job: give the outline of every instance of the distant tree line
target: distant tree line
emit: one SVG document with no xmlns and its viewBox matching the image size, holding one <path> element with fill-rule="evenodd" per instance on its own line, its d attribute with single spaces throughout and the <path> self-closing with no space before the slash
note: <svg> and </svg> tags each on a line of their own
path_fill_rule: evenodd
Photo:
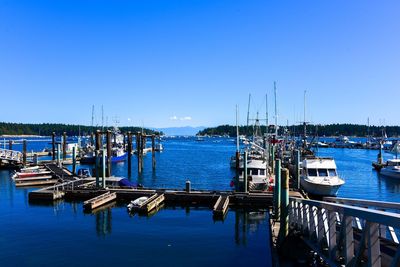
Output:
<svg viewBox="0 0 400 267">
<path fill-rule="evenodd" d="M 54 131 L 58 135 L 62 135 L 65 131 L 68 136 L 88 135 L 93 132 L 97 130 L 101 130 L 101 127 L 95 127 L 80 125 L 56 124 L 51 123 L 35 124 L 16 123 L 12 123 L 0 122 L 0 135 L 29 135 L 50 136 Z M 134 133 L 142 131 L 142 127 L 120 127 L 121 132 L 124 133 L 130 131 Z M 150 134 L 163 134 L 156 131 L 149 129 L 143 128 L 143 133 Z"/>
<path fill-rule="evenodd" d="M 400 137 L 400 126 L 372 126 L 352 124 L 339 124 L 317 125 L 306 125 L 307 135 L 312 136 L 312 135 L 325 136 L 337 136 L 341 135 L 350 136 L 365 137 L 368 135 L 372 137 L 381 137 L 384 133 L 389 137 Z M 206 128 L 198 133 L 197 135 L 228 135 L 232 137 L 236 136 L 236 126 L 228 125 L 221 125 L 216 127 Z M 304 125 L 294 125 L 290 126 L 280 126 L 278 129 L 278 134 L 282 134 L 286 131 L 291 135 L 297 135 L 295 136 L 303 135 L 304 130 Z M 255 130 L 255 126 L 239 126 L 239 135 L 252 135 Z M 261 126 L 260 129 L 263 135 L 266 131 L 266 126 Z M 270 124 L 269 129 L 270 133 L 274 132 L 274 126 Z"/>
</svg>

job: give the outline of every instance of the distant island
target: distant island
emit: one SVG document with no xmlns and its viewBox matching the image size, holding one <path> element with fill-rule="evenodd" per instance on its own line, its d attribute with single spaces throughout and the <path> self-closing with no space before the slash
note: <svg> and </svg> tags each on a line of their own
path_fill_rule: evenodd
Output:
<svg viewBox="0 0 400 267">
<path fill-rule="evenodd" d="M 338 136 L 343 135 L 347 136 L 364 137 L 368 136 L 375 137 L 381 137 L 386 134 L 387 137 L 400 137 L 400 126 L 372 126 L 352 124 L 339 124 L 317 125 L 307 125 L 307 135 L 310 136 L 316 135 L 321 136 Z M 236 126 L 228 125 L 219 125 L 221 126 L 206 128 L 198 132 L 197 134 L 202 136 L 207 135 L 227 135 L 231 137 L 236 136 Z M 303 134 L 303 125 L 293 125 L 291 126 L 279 126 L 278 134 L 282 134 L 286 131 L 289 131 L 290 135 L 294 135 L 298 136 Z M 253 126 L 239 126 L 239 135 L 243 135 L 247 134 L 252 135 L 254 128 Z M 261 126 L 262 133 L 266 133 L 266 126 Z M 274 126 L 270 125 L 269 133 L 274 131 Z"/>
<path fill-rule="evenodd" d="M 93 126 L 77 125 L 62 124 L 48 123 L 36 124 L 14 123 L 0 122 L 0 135 L 3 136 L 11 135 L 15 136 L 16 135 L 20 136 L 24 135 L 37 136 L 50 136 L 54 131 L 58 135 L 62 135 L 65 131 L 68 136 L 89 135 L 94 132 L 98 129 L 101 129 L 101 126 L 91 127 Z M 124 133 L 130 131 L 134 133 L 139 132 L 143 132 L 147 134 L 158 134 L 162 135 L 164 133 L 146 128 L 136 127 L 119 127 L 120 131 Z M 104 128 L 107 129 L 107 127 Z"/>
</svg>

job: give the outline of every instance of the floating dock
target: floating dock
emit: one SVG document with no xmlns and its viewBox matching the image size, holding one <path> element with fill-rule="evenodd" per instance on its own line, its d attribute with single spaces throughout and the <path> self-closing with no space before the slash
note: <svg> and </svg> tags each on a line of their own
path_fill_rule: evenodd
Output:
<svg viewBox="0 0 400 267">
<path fill-rule="evenodd" d="M 223 195 L 219 196 L 213 208 L 213 214 L 214 218 L 218 219 L 221 218 L 223 219 L 225 216 L 228 210 L 229 204 L 229 196 L 227 195 L 221 196 Z"/>
<path fill-rule="evenodd" d="M 112 192 L 107 192 L 98 196 L 88 200 L 83 203 L 83 206 L 85 210 L 93 210 L 112 201 L 116 199 L 116 197 L 117 197 L 115 192 L 111 193 Z"/>
</svg>

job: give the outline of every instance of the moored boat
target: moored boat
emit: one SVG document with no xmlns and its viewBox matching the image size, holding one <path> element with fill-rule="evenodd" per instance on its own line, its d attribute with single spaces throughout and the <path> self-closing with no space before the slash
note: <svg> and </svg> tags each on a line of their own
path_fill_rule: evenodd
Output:
<svg viewBox="0 0 400 267">
<path fill-rule="evenodd" d="M 389 159 L 383 167 L 381 168 L 380 173 L 382 175 L 389 177 L 396 178 L 400 178 L 400 159 Z"/>
<path fill-rule="evenodd" d="M 313 195 L 324 196 L 336 196 L 340 187 L 345 183 L 343 179 L 338 176 L 336 164 L 333 158 L 311 157 L 303 160 L 302 165 L 301 176 L 300 180 L 301 186 L 305 191 Z"/>
</svg>

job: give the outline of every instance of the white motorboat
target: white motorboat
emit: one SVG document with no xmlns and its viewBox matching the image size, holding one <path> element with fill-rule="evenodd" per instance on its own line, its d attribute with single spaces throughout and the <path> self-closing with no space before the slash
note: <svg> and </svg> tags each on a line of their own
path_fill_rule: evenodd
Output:
<svg viewBox="0 0 400 267">
<path fill-rule="evenodd" d="M 142 197 L 140 197 L 130 202 L 127 206 L 128 210 L 131 211 L 132 211 L 142 206 L 142 204 L 146 202 L 148 199 L 148 197 L 144 196 Z"/>
<path fill-rule="evenodd" d="M 386 176 L 394 178 L 400 178 L 400 159 L 389 159 L 388 161 L 387 159 L 386 165 L 380 170 L 380 174 Z"/>
<path fill-rule="evenodd" d="M 337 172 L 337 168 L 334 159 L 330 158 L 313 157 L 304 159 L 302 163 L 301 177 L 300 182 L 303 189 L 307 192 L 314 195 L 325 196 L 336 196 L 340 187 L 345 183 L 343 179 L 338 176 Z"/>
</svg>

